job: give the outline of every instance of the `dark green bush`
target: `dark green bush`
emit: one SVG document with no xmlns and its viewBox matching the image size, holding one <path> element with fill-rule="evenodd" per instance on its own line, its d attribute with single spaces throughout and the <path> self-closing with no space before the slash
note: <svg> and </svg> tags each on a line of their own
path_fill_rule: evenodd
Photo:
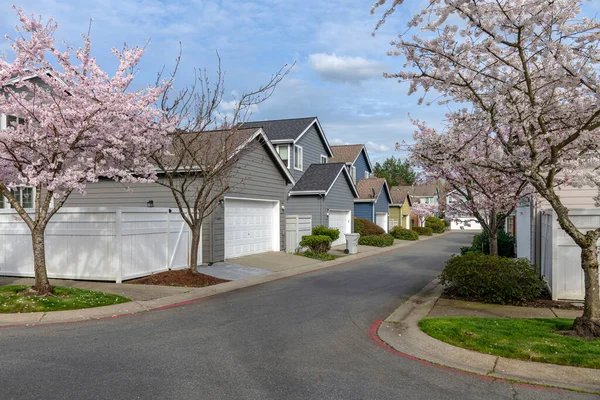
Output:
<svg viewBox="0 0 600 400">
<path fill-rule="evenodd" d="M 424 236 L 432 236 L 433 234 L 433 232 L 431 228 L 425 227 L 412 227 L 413 232 L 414 231 L 418 234 Z"/>
<path fill-rule="evenodd" d="M 377 235 L 381 235 L 385 233 L 383 229 L 374 223 L 368 220 L 359 218 L 355 218 L 355 227 L 354 232 L 359 233 L 363 236 Z"/>
<path fill-rule="evenodd" d="M 340 233 L 339 229 L 335 228 L 329 228 L 325 226 L 321 225 L 320 225 L 313 228 L 311 234 L 313 235 L 322 236 L 326 236 L 330 237 L 332 241 L 339 239 Z"/>
<path fill-rule="evenodd" d="M 497 234 L 498 248 L 498 255 L 504 257 L 515 257 L 515 238 L 505 232 L 504 229 L 499 229 Z M 477 252 L 481 252 L 485 254 L 489 254 L 489 235 L 485 231 L 480 234 L 474 236 L 472 243 L 472 251 Z"/>
<path fill-rule="evenodd" d="M 299 244 L 302 247 L 307 247 L 314 253 L 319 254 L 326 253 L 330 250 L 332 241 L 329 236 L 321 235 L 310 235 L 306 236 L 303 236 Z"/>
<path fill-rule="evenodd" d="M 417 232 L 399 227 L 394 227 L 391 232 L 392 236 L 397 239 L 404 240 L 418 240 L 419 236 Z"/>
<path fill-rule="evenodd" d="M 428 216 L 425 222 L 425 226 L 431 229 L 433 233 L 443 233 L 445 229 L 445 226 L 444 221 L 438 218 L 431 216 L 429 218 Z"/>
<path fill-rule="evenodd" d="M 445 228 L 450 228 L 451 224 L 452 223 L 448 220 L 443 220 L 443 221 Z"/>
<path fill-rule="evenodd" d="M 374 235 L 360 236 L 358 244 L 360 245 L 364 245 L 380 247 L 385 247 L 393 245 L 394 241 L 394 237 L 390 234 L 384 234 L 380 235 Z"/>
<path fill-rule="evenodd" d="M 507 304 L 519 304 L 525 301 L 536 299 L 541 295 L 544 286 L 535 266 L 523 259 L 514 259 L 478 253 L 470 253 L 460 256 L 454 256 L 448 260 L 439 280 L 445 287 L 446 293 L 469 298 L 474 298 L 488 303 Z"/>
</svg>

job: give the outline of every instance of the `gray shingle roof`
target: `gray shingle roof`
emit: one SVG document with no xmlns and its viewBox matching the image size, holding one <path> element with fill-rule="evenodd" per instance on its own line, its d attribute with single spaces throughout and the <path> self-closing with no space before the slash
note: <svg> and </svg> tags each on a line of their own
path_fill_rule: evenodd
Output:
<svg viewBox="0 0 600 400">
<path fill-rule="evenodd" d="M 327 191 L 335 181 L 341 169 L 346 167 L 344 163 L 329 163 L 325 164 L 311 164 L 290 192 L 317 191 Z"/>
<path fill-rule="evenodd" d="M 267 136 L 271 141 L 278 140 L 296 140 L 299 135 L 306 130 L 311 123 L 317 118 L 315 117 L 308 117 L 306 118 L 301 118 L 277 120 L 244 122 L 242 125 L 243 128 L 258 128 L 262 127 Z"/>
</svg>

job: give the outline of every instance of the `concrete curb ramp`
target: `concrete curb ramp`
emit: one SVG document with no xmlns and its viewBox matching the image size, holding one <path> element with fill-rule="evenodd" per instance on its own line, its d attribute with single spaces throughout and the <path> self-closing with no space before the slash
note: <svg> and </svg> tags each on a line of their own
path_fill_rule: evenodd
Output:
<svg viewBox="0 0 600 400">
<path fill-rule="evenodd" d="M 228 282 L 202 288 L 191 288 L 187 292 L 151 300 L 137 301 L 115 305 L 77 310 L 12 314 L 0 314 L 0 328 L 13 327 L 33 326 L 107 319 L 136 314 L 142 312 L 168 308 L 183 305 L 228 292 L 244 288 L 271 282 L 290 277 L 330 268 L 356 260 L 392 251 L 447 234 L 446 233 L 430 237 L 424 237 L 418 241 L 406 241 L 386 248 L 373 248 L 358 254 L 345 256 L 335 260 L 315 263 L 313 259 L 306 258 L 309 264 L 267 274 L 255 276 L 245 279 Z"/>
<path fill-rule="evenodd" d="M 420 291 L 405 302 L 384 321 L 380 326 L 377 333 L 380 339 L 397 351 L 416 358 L 432 363 L 493 378 L 527 382 L 563 388 L 597 393 L 600 392 L 600 370 L 517 360 L 481 353 L 453 346 L 433 338 L 422 332 L 418 326 L 418 322 L 428 314 L 443 291 L 436 280 L 431 282 Z"/>
</svg>

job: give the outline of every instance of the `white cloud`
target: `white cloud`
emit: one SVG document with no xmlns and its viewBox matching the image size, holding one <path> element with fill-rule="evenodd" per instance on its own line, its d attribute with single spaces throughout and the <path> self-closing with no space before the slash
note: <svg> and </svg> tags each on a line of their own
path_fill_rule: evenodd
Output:
<svg viewBox="0 0 600 400">
<path fill-rule="evenodd" d="M 382 72 L 385 70 L 385 66 L 380 62 L 359 57 L 338 56 L 334 53 L 330 54 L 322 53 L 317 53 L 309 55 L 309 63 L 312 69 L 321 75 L 323 79 L 335 82 L 344 82 L 357 83 L 378 76 L 382 76 Z"/>
<path fill-rule="evenodd" d="M 366 141 L 365 145 L 368 151 L 372 153 L 387 152 L 391 150 L 390 147 L 382 144 L 378 144 L 374 142 L 370 141 Z"/>
<path fill-rule="evenodd" d="M 350 144 L 338 138 L 334 138 L 330 140 L 329 139 L 329 144 L 332 145 L 345 145 Z"/>
</svg>

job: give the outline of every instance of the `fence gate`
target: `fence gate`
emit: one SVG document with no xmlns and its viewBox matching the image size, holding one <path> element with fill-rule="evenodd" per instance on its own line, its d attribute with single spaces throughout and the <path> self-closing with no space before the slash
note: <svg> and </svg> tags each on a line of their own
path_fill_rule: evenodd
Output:
<svg viewBox="0 0 600 400">
<path fill-rule="evenodd" d="M 308 215 L 309 216 L 290 215 L 292 216 L 286 216 L 286 252 L 291 253 L 295 252 L 299 248 L 299 244 L 303 236 L 310 235 L 312 228 L 312 216 Z"/>
</svg>

